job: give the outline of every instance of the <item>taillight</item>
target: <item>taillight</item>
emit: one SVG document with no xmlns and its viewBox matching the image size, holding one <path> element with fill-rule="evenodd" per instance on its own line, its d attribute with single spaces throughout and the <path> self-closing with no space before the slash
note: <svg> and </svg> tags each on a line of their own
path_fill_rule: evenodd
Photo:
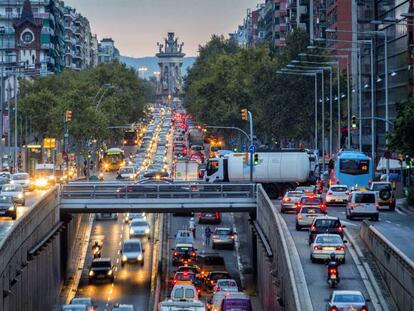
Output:
<svg viewBox="0 0 414 311">
<path fill-rule="evenodd" d="M 213 284 L 214 284 L 214 280 L 210 280 L 210 283 Z"/>
<path fill-rule="evenodd" d="M 314 250 L 322 250 L 322 247 L 318 245 L 316 246 L 314 246 Z"/>
<path fill-rule="evenodd" d="M 195 251 L 194 253 L 193 251 L 192 256 L 195 257 L 196 255 Z"/>
<path fill-rule="evenodd" d="M 179 254 L 176 252 L 175 251 L 173 255 L 176 256 Z"/>
<path fill-rule="evenodd" d="M 289 202 L 290 200 L 290 198 L 286 197 L 284 197 L 283 200 L 283 202 Z"/>
<path fill-rule="evenodd" d="M 335 268 L 331 268 L 333 269 L 330 269 L 330 274 L 336 274 L 337 272 Z"/>
<path fill-rule="evenodd" d="M 353 203 L 351 203 L 349 204 L 351 209 L 354 209 L 355 208 L 355 204 Z"/>
<path fill-rule="evenodd" d="M 348 191 L 346 191 L 345 194 L 348 195 L 351 193 Z"/>
<path fill-rule="evenodd" d="M 313 224 L 311 227 L 311 231 L 316 231 L 316 228 Z"/>
<path fill-rule="evenodd" d="M 173 283 L 176 284 L 177 282 L 176 278 L 175 280 L 174 278 Z"/>
<path fill-rule="evenodd" d="M 380 209 L 380 206 L 377 202 L 376 207 L 378 209 Z"/>
<path fill-rule="evenodd" d="M 229 236 L 232 238 L 230 239 L 234 239 L 234 235 Z"/>
<path fill-rule="evenodd" d="M 325 209 L 326 205 L 325 207 L 325 204 L 320 204 L 320 208 L 323 209 Z"/>
<path fill-rule="evenodd" d="M 365 306 L 364 306 L 359 310 L 362 311 L 368 311 L 368 308 Z"/>
<path fill-rule="evenodd" d="M 215 215 L 216 220 L 219 220 L 219 212 L 216 212 Z"/>
<path fill-rule="evenodd" d="M 331 307 L 330 311 L 339 311 L 337 307 L 336 306 L 332 306 L 334 307 Z"/>
<path fill-rule="evenodd" d="M 300 203 L 296 203 L 296 207 L 299 208 L 303 207 L 302 206 L 302 204 Z"/>
<path fill-rule="evenodd" d="M 198 218 L 201 219 L 202 215 L 202 213 L 200 211 L 198 214 Z"/>
<path fill-rule="evenodd" d="M 213 235 L 213 239 L 217 238 L 217 235 Z"/>
<path fill-rule="evenodd" d="M 327 192 L 328 195 L 332 195 L 333 193 L 330 191 Z"/>
<path fill-rule="evenodd" d="M 339 246 L 335 248 L 337 249 L 335 250 L 340 251 L 344 251 L 345 250 L 344 246 Z"/>
<path fill-rule="evenodd" d="M 342 232 L 343 231 L 343 227 L 341 226 L 339 226 L 338 229 L 338 231 Z"/>
</svg>

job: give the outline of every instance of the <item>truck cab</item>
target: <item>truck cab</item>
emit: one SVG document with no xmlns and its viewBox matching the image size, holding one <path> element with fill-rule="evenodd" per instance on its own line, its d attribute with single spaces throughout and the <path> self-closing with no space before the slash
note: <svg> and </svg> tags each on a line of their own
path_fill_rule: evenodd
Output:
<svg viewBox="0 0 414 311">
<path fill-rule="evenodd" d="M 207 163 L 206 170 L 205 169 L 203 180 L 210 183 L 222 181 L 228 181 L 228 177 L 226 178 L 227 174 L 225 174 L 227 171 L 227 159 L 223 158 L 210 158 Z"/>
<path fill-rule="evenodd" d="M 36 164 L 35 168 L 34 181 L 35 188 L 38 189 L 44 190 L 48 189 L 52 187 L 56 184 L 56 180 L 54 164 L 47 163 L 45 164 Z"/>
</svg>

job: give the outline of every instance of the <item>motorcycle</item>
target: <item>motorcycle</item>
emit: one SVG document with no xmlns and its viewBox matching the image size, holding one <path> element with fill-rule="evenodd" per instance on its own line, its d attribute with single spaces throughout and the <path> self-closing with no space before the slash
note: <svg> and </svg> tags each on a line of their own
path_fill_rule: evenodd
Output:
<svg viewBox="0 0 414 311">
<path fill-rule="evenodd" d="M 328 267 L 328 279 L 327 281 L 329 285 L 331 288 L 335 288 L 339 283 L 338 271 L 337 267 Z"/>
<path fill-rule="evenodd" d="M 94 259 L 99 258 L 101 258 L 101 246 L 94 245 L 92 248 L 92 252 L 93 256 Z"/>
</svg>

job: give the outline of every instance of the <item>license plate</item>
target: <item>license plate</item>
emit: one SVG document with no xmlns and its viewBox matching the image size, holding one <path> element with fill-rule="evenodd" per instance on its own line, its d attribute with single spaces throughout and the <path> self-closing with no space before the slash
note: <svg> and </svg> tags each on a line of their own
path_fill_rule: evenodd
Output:
<svg viewBox="0 0 414 311">
<path fill-rule="evenodd" d="M 334 273 L 332 276 L 331 274 L 331 279 L 336 280 L 336 275 Z"/>
<path fill-rule="evenodd" d="M 213 215 L 211 214 L 206 214 L 206 217 L 211 217 Z"/>
<path fill-rule="evenodd" d="M 333 247 L 324 247 L 323 250 L 332 251 L 336 249 Z"/>
</svg>

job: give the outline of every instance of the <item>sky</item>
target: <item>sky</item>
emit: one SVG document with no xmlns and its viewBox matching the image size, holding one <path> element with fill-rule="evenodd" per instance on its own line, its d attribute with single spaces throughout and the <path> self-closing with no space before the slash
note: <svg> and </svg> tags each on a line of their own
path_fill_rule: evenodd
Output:
<svg viewBox="0 0 414 311">
<path fill-rule="evenodd" d="M 97 34 L 100 39 L 104 37 L 112 37 L 120 51 L 121 55 L 136 57 L 153 56 L 157 51 L 156 42 L 162 42 L 168 32 L 175 32 L 180 41 L 185 41 L 183 51 L 189 56 L 196 56 L 199 45 L 207 42 L 212 34 L 222 34 L 226 36 L 231 32 L 235 31 L 246 15 L 247 8 L 255 8 L 258 2 L 264 2 L 259 0 L 66 0 L 65 4 L 72 6 L 90 21 L 92 32 Z"/>
</svg>

